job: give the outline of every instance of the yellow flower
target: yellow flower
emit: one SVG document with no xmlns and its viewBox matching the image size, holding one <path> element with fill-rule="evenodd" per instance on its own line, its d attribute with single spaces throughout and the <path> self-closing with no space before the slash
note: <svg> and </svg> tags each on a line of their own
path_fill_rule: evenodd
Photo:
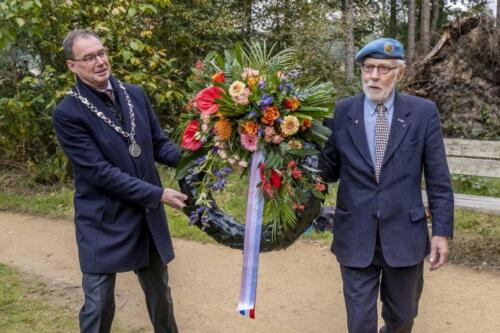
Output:
<svg viewBox="0 0 500 333">
<path fill-rule="evenodd" d="M 294 116 L 288 115 L 290 116 L 285 116 L 282 123 L 281 124 L 281 131 L 284 136 L 290 136 L 294 134 L 298 131 L 300 124 L 298 119 Z"/>
<path fill-rule="evenodd" d="M 239 95 L 243 93 L 245 86 L 245 85 L 243 82 L 239 81 L 234 81 L 231 85 L 229 89 L 229 94 L 233 97 L 239 96 Z"/>
<path fill-rule="evenodd" d="M 288 143 L 291 148 L 294 149 L 302 149 L 303 147 L 303 145 L 301 141 L 299 140 L 290 140 Z"/>
</svg>

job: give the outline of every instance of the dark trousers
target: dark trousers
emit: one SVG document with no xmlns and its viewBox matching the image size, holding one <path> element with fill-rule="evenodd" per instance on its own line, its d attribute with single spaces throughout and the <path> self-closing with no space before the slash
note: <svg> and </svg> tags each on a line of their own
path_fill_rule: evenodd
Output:
<svg viewBox="0 0 500 333">
<path fill-rule="evenodd" d="M 168 286 L 168 272 L 155 248 L 151 255 L 149 266 L 134 271 L 144 292 L 148 311 L 155 333 L 178 333 L 173 311 L 173 306 L 170 289 Z M 116 277 L 116 273 L 108 274 L 89 274 L 83 273 L 82 285 L 85 297 L 85 301 L 80 313 L 80 333 L 108 333 L 110 332 L 115 310 L 114 290 Z"/>
<path fill-rule="evenodd" d="M 376 333 L 378 324 L 377 305 L 379 290 L 382 303 L 382 316 L 386 325 L 379 331 L 385 333 L 410 333 L 412 329 L 414 320 L 418 311 L 418 304 L 423 288 L 423 262 L 414 266 L 399 268 L 389 267 L 383 258 L 379 239 L 377 245 L 373 262 L 367 268 L 357 268 L 340 266 L 343 282 L 343 289 L 347 312 L 348 329 L 349 333 Z"/>
</svg>

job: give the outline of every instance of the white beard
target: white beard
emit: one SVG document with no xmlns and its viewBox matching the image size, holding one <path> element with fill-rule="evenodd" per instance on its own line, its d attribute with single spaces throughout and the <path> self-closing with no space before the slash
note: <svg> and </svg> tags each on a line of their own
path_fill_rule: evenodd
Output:
<svg viewBox="0 0 500 333">
<path fill-rule="evenodd" d="M 371 100 L 376 103 L 381 103 L 385 101 L 392 93 L 396 86 L 397 82 L 397 76 L 396 76 L 390 86 L 381 88 L 380 90 L 376 91 L 371 90 L 370 91 L 369 86 L 373 84 L 379 86 L 376 82 L 374 83 L 371 79 L 366 82 L 362 81 L 363 89 L 364 92 L 367 97 Z"/>
</svg>

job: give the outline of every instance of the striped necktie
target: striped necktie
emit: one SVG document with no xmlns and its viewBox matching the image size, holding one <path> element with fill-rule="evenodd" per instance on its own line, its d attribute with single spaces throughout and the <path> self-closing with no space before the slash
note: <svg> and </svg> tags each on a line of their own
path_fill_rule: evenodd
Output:
<svg viewBox="0 0 500 333">
<path fill-rule="evenodd" d="M 376 115 L 375 138 L 375 167 L 376 181 L 379 182 L 382 164 L 387 144 L 389 137 L 390 130 L 389 125 L 386 114 L 387 110 L 384 104 L 378 104 L 376 108 L 377 116 Z"/>
</svg>

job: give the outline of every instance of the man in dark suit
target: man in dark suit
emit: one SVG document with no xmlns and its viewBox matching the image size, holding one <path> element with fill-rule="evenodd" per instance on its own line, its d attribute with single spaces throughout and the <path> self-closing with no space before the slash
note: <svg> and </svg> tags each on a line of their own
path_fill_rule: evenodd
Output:
<svg viewBox="0 0 500 333">
<path fill-rule="evenodd" d="M 364 94 L 339 100 L 334 111 L 334 116 L 330 123 L 332 133 L 321 155 L 320 164 L 325 181 L 339 181 L 334 227 L 334 239 L 332 250 L 340 263 L 348 321 L 349 333 L 377 333 L 377 301 L 379 290 L 383 305 L 382 314 L 385 324 L 378 332 L 411 332 L 423 286 L 423 260 L 430 252 L 430 270 L 439 269 L 448 259 L 448 240 L 453 234 L 453 219 L 454 202 L 437 107 L 432 101 L 396 92 L 395 86 L 404 74 L 403 45 L 394 39 L 382 38 L 370 42 L 359 51 L 355 59 L 361 66 Z M 429 245 L 429 239 L 426 212 L 422 199 L 421 190 L 422 173 L 424 173 L 432 221 L 432 238 Z"/>
<path fill-rule="evenodd" d="M 179 209 L 185 207 L 186 195 L 171 189 L 163 189 L 154 161 L 175 167 L 180 157 L 179 148 L 163 132 L 147 97 L 140 87 L 120 82 L 112 76 L 106 50 L 95 33 L 87 30 L 74 30 L 67 34 L 63 44 L 69 70 L 76 74 L 76 85 L 57 106 L 53 116 L 54 126 L 60 145 L 72 164 L 74 173 L 75 195 L 74 200 L 76 233 L 85 301 L 80 313 L 80 331 L 89 333 L 110 332 L 115 310 L 114 293 L 116 272 L 135 271 L 145 295 L 148 311 L 155 332 L 177 332 L 168 280 L 167 265 L 174 257 L 173 249 L 163 204 Z"/>
</svg>

